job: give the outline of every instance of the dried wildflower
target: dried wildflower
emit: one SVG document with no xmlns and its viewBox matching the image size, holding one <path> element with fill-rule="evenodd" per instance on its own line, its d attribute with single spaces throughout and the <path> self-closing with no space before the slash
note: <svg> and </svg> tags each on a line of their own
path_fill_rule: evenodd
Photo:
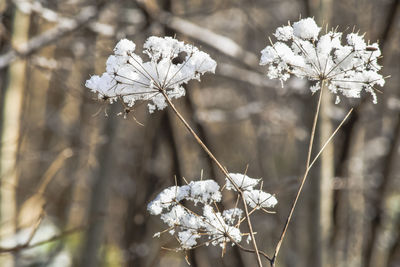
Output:
<svg viewBox="0 0 400 267">
<path fill-rule="evenodd" d="M 251 178 L 244 174 L 238 173 L 229 173 L 229 176 L 232 180 L 237 186 L 240 189 L 244 191 L 247 190 L 251 190 L 260 183 L 261 179 L 257 179 Z M 228 178 L 226 178 L 226 186 L 228 190 L 235 190 L 234 186 Z"/>
<path fill-rule="evenodd" d="M 153 215 L 160 215 L 161 220 L 170 227 L 169 233 L 176 236 L 180 244 L 180 249 L 189 249 L 198 245 L 197 238 L 206 237 L 204 244 L 218 245 L 225 247 L 226 243 L 231 242 L 231 238 L 236 242 L 241 242 L 241 232 L 235 225 L 240 219 L 243 212 L 239 209 L 235 209 L 227 211 L 222 214 L 211 205 L 221 201 L 221 194 L 219 185 L 214 180 L 204 180 L 189 183 L 188 185 L 171 187 L 163 190 L 148 206 L 148 211 Z M 194 202 L 195 205 L 202 205 L 201 213 L 194 212 L 185 207 L 180 203 L 184 200 Z"/>
<path fill-rule="evenodd" d="M 244 191 L 244 194 L 246 201 L 250 207 L 257 209 L 264 208 L 273 208 L 277 203 L 277 199 L 272 195 L 261 190 L 247 190 L 249 191 Z"/>
<path fill-rule="evenodd" d="M 114 54 L 109 57 L 106 64 L 106 72 L 99 76 L 95 75 L 86 81 L 86 86 L 99 96 L 100 99 L 108 98 L 111 103 L 119 99 L 131 107 L 138 101 L 152 101 L 148 105 L 150 114 L 157 109 L 162 110 L 167 106 L 164 96 L 160 93 L 163 89 L 170 98 L 178 98 L 186 94 L 182 85 L 193 79 L 199 80 L 201 75 L 207 72 L 214 72 L 216 67 L 216 62 L 206 53 L 191 45 L 186 44 L 170 37 L 163 38 L 153 36 L 148 38 L 144 45 L 144 53 L 151 59 L 145 62 L 141 57 L 134 53 L 136 46 L 133 42 L 126 39 L 120 40 L 114 48 Z"/>
<path fill-rule="evenodd" d="M 313 93 L 321 89 L 323 83 L 332 93 L 337 95 L 336 103 L 340 102 L 339 94 L 352 98 L 359 98 L 362 91 L 368 92 L 372 95 L 374 104 L 377 102 L 374 85 L 383 86 L 385 82 L 384 78 L 378 73 L 381 68 L 377 61 L 382 54 L 377 43 L 367 44 L 364 39 L 364 36 L 357 33 L 351 33 L 346 36 L 346 44 L 342 44 L 342 39 L 343 33 L 332 30 L 320 36 L 320 29 L 312 18 L 306 18 L 294 23 L 293 26 L 278 27 L 274 35 L 278 41 L 262 50 L 260 64 L 268 66 L 268 77 L 272 79 L 280 79 L 283 83 L 292 75 L 314 82 L 310 88 Z"/>
<path fill-rule="evenodd" d="M 153 215 L 159 215 L 162 221 L 170 227 L 166 230 L 153 236 L 158 237 L 165 232 L 175 236 L 179 243 L 178 250 L 183 250 L 192 249 L 201 245 L 218 245 L 224 250 L 228 243 L 236 244 L 242 242 L 242 235 L 249 235 L 249 233 L 241 233 L 240 226 L 242 222 L 243 210 L 237 207 L 220 211 L 217 205 L 221 202 L 222 195 L 220 186 L 214 180 L 202 180 L 200 181 L 193 181 L 186 185 L 180 186 L 175 186 L 164 189 L 147 207 L 148 211 Z M 238 187 L 245 189 L 245 196 L 247 204 L 255 209 L 268 208 L 272 207 L 277 203 L 276 198 L 269 194 L 260 190 L 255 190 L 252 188 L 259 183 L 261 179 L 254 179 L 242 174 L 230 174 L 234 183 L 238 182 Z M 196 208 L 196 211 L 190 209 L 182 204 L 183 201 L 192 202 Z M 235 190 L 232 186 L 228 190 Z"/>
<path fill-rule="evenodd" d="M 261 179 L 257 179 L 251 178 L 245 174 L 235 173 L 230 173 L 229 175 L 232 180 L 237 186 L 241 190 L 243 191 L 246 202 L 251 208 L 259 209 L 262 208 L 273 208 L 278 202 L 276 198 L 272 195 L 261 190 L 255 189 L 253 188 L 261 183 Z M 232 184 L 227 178 L 226 181 L 226 190 L 232 190 L 236 191 L 235 187 Z"/>
</svg>

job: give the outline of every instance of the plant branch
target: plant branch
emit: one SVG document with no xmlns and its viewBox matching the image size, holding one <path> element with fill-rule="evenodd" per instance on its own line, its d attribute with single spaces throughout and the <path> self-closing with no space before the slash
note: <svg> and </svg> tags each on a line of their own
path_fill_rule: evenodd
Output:
<svg viewBox="0 0 400 267">
<path fill-rule="evenodd" d="M 27 56 L 48 45 L 56 41 L 62 37 L 70 33 L 75 31 L 81 27 L 86 25 L 96 19 L 103 5 L 97 7 L 92 6 L 84 8 L 74 17 L 71 19 L 64 19 L 54 27 L 32 38 L 26 43 L 19 45 L 16 50 L 12 49 L 5 53 L 0 56 L 0 69 L 6 67 L 20 57 Z"/>
<path fill-rule="evenodd" d="M 246 248 L 239 244 L 240 243 L 235 242 L 235 245 L 239 247 L 238 248 L 246 252 L 253 253 L 255 253 L 255 250 L 250 249 Z M 260 250 L 259 251 L 260 255 L 264 256 L 267 260 L 271 262 L 272 259 L 264 252 Z"/>
<path fill-rule="evenodd" d="M 275 261 L 278 255 L 283 241 L 288 228 L 290 222 L 295 208 L 304 185 L 308 175 L 310 169 L 309 167 L 311 156 L 312 150 L 315 134 L 321 103 L 324 87 L 326 83 L 322 82 L 319 98 L 311 132 L 310 142 L 309 142 L 307 159 L 306 164 L 306 169 L 302 179 L 295 198 L 293 202 L 290 210 L 288 215 L 279 240 L 275 248 L 274 255 L 271 262 L 271 266 L 275 266 Z"/>
<path fill-rule="evenodd" d="M 151 1 L 137 1 L 137 6 L 155 21 L 167 26 L 175 31 L 185 35 L 194 40 L 199 41 L 208 46 L 218 51 L 224 55 L 249 68 L 256 71 L 258 70 L 253 66 L 257 66 L 259 61 L 258 56 L 240 46 L 239 44 L 230 38 L 200 26 L 186 19 L 175 16 L 168 12 L 161 10 L 157 5 L 153 5 Z"/>
<path fill-rule="evenodd" d="M 85 226 L 78 226 L 80 227 L 73 228 L 65 231 L 61 233 L 42 241 L 38 241 L 38 242 L 33 244 L 27 243 L 26 243 L 12 247 L 0 247 L 0 254 L 9 253 L 15 253 L 25 249 L 28 249 L 43 245 L 47 243 L 53 242 L 75 233 L 81 231 L 87 227 Z"/>
<path fill-rule="evenodd" d="M 292 216 L 294 210 L 299 197 L 307 177 L 309 172 L 313 166 L 327 146 L 332 140 L 339 130 L 347 120 L 355 108 L 352 107 L 340 123 L 320 149 L 316 156 L 315 156 L 311 162 L 311 156 L 313 136 L 310 138 L 309 153 L 309 157 L 307 158 L 308 166 L 305 172 L 301 183 L 295 199 L 293 203 L 282 233 L 273 257 L 271 261 L 272 262 L 271 266 L 274 266 L 275 261 L 278 254 L 286 232 Z M 315 136 L 315 130 L 314 126 L 317 122 L 314 118 L 313 132 Z M 315 119 L 316 118 L 318 117 L 319 108 L 318 106 L 317 108 Z M 322 88 L 318 105 L 320 107 L 320 102 L 322 93 Z"/>
<path fill-rule="evenodd" d="M 229 175 L 227 171 L 208 148 L 202 141 L 198 136 L 193 129 L 187 122 L 176 108 L 164 90 L 160 88 L 160 92 L 162 93 L 168 104 L 172 109 L 175 114 L 184 125 L 196 141 L 209 156 L 226 177 L 234 186 L 237 192 L 238 192 L 242 199 L 249 229 L 255 253 L 257 258 L 258 266 L 262 267 L 262 261 L 261 263 L 260 253 L 257 246 L 252 225 L 250 218 L 248 209 L 247 204 L 244 197 L 243 191 L 240 189 Z"/>
<path fill-rule="evenodd" d="M 348 118 L 351 114 L 353 112 L 354 108 L 351 108 L 349 111 L 335 130 L 327 140 L 321 148 L 320 150 L 314 158 L 310 164 L 308 168 L 311 169 L 314 164 L 319 157 L 322 153 L 326 147 L 330 142 L 336 134 L 341 127 L 342 127 L 344 123 Z"/>
</svg>

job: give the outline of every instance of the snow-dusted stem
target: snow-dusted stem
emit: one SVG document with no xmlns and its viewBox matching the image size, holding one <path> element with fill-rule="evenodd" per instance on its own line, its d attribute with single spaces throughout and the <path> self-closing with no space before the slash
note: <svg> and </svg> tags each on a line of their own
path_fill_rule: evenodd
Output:
<svg viewBox="0 0 400 267">
<path fill-rule="evenodd" d="M 321 104 L 322 97 L 326 82 L 322 81 L 317 107 L 314 118 L 311 134 L 310 140 L 308 148 L 308 152 L 306 164 L 306 169 L 302 179 L 295 198 L 293 202 L 289 213 L 284 226 L 279 240 L 275 248 L 275 251 L 271 262 L 271 266 L 275 266 L 275 262 L 283 241 L 290 222 L 295 208 L 298 200 L 301 193 L 309 172 L 310 168 L 309 168 L 311 157 L 313 144 L 315 135 L 318 118 Z"/>
<path fill-rule="evenodd" d="M 176 108 L 166 93 L 162 88 L 158 90 L 162 93 L 168 104 L 171 107 L 175 114 L 184 125 L 196 141 L 209 156 L 226 177 L 233 185 L 241 197 L 244 206 L 245 214 L 254 249 L 257 258 L 258 266 L 261 267 L 263 266 L 257 244 L 255 238 L 253 229 L 247 205 L 244 195 L 243 191 L 240 189 L 229 175 L 227 171 L 208 148 L 202 141 L 192 128 L 187 122 L 181 114 Z"/>
</svg>

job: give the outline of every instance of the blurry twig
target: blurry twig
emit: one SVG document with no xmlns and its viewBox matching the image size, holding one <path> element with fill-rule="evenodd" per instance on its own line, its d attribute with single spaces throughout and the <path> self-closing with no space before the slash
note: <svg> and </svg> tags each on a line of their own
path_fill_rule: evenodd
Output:
<svg viewBox="0 0 400 267">
<path fill-rule="evenodd" d="M 259 60 L 258 56 L 246 50 L 233 40 L 227 37 L 195 24 L 187 20 L 175 16 L 168 12 L 159 10 L 157 6 L 147 4 L 147 1 L 140 1 L 138 4 L 139 8 L 154 20 L 164 25 L 191 38 L 199 41 L 209 46 L 227 56 L 237 61 L 242 63 L 252 70 L 256 68 L 253 66 L 258 66 Z"/>
<path fill-rule="evenodd" d="M 242 82 L 244 82 L 254 86 L 263 87 L 271 87 L 278 88 L 279 83 L 273 80 L 267 79 L 265 78 L 265 74 L 261 74 L 255 71 L 250 70 L 238 67 L 231 64 L 223 63 L 218 63 L 218 67 L 215 74 L 228 78 Z"/>
<path fill-rule="evenodd" d="M 221 109 L 202 109 L 197 111 L 195 115 L 199 121 L 213 122 L 219 122 L 236 121 L 248 119 L 255 114 L 259 114 L 265 112 L 265 106 L 262 102 L 258 101 L 254 101 L 239 107 L 231 111 L 225 111 Z"/>
<path fill-rule="evenodd" d="M 27 240 L 22 244 L 17 245 L 13 247 L 7 248 L 1 248 L 0 246 L 0 253 L 5 253 L 19 250 L 29 247 L 29 246 L 31 242 L 38 230 L 43 218 L 45 214 L 44 206 L 42 206 L 40 215 L 39 216 L 36 221 L 30 234 Z"/>
<path fill-rule="evenodd" d="M 65 19 L 60 22 L 56 26 L 49 30 L 32 38 L 26 43 L 19 45 L 16 50 L 12 49 L 4 54 L 0 55 L 0 69 L 7 67 L 10 63 L 14 62 L 17 58 L 27 56 L 33 53 L 41 48 L 50 44 L 56 41 L 60 38 L 70 33 L 75 31 L 81 27 L 91 22 L 98 16 L 100 9 L 96 7 L 91 6 L 82 9 L 76 16 L 71 19 Z"/>
<path fill-rule="evenodd" d="M 37 220 L 27 241 L 25 243 L 27 247 L 31 242 L 35 235 L 42 221 L 45 214 L 44 205 L 42 208 L 42 211 Z"/>
<path fill-rule="evenodd" d="M 44 193 L 46 189 L 57 173 L 61 168 L 66 159 L 70 158 L 73 154 L 73 151 L 69 148 L 65 148 L 67 149 L 62 150 L 55 159 L 50 165 L 44 174 L 42 179 L 37 190 L 33 196 L 32 196 L 23 203 L 20 209 L 18 222 L 20 227 L 24 227 L 24 225 L 29 225 L 33 221 L 40 217 L 38 214 L 37 206 L 44 206 L 46 202 L 45 198 Z"/>
<path fill-rule="evenodd" d="M 53 10 L 43 6 L 40 1 L 24 0 L 14 0 L 13 2 L 16 6 L 21 12 L 26 14 L 30 14 L 34 13 L 39 15 L 43 19 L 47 21 L 55 23 L 56 22 L 64 21 L 68 21 L 70 19 L 61 15 Z M 115 34 L 115 28 L 109 24 L 101 23 L 96 21 L 92 21 L 94 22 L 89 23 L 88 28 L 94 32 L 97 33 L 108 36 L 111 36 Z"/>
<path fill-rule="evenodd" d="M 217 50 L 223 54 L 228 56 L 234 59 L 244 63 L 248 68 L 254 69 L 254 66 L 258 66 L 259 59 L 256 55 L 244 49 L 237 43 L 231 39 L 225 36 L 216 33 L 208 29 L 199 26 L 187 20 L 180 18 L 174 16 L 166 12 L 163 12 L 157 16 L 160 23 L 168 25 L 171 28 L 189 37 L 200 41 Z"/>
<path fill-rule="evenodd" d="M 26 249 L 28 249 L 43 245 L 47 243 L 53 242 L 80 231 L 84 230 L 87 226 L 80 226 L 65 231 L 59 234 L 45 240 L 37 242 L 33 244 L 24 244 L 15 246 L 10 248 L 0 247 L 0 254 L 9 253 L 13 253 Z"/>
<path fill-rule="evenodd" d="M 44 174 L 41 182 L 37 191 L 38 194 L 43 195 L 44 192 L 54 176 L 55 176 L 56 172 L 61 168 L 65 160 L 73 156 L 73 152 L 71 148 L 67 148 L 63 150 L 62 150 L 48 168 Z"/>
</svg>

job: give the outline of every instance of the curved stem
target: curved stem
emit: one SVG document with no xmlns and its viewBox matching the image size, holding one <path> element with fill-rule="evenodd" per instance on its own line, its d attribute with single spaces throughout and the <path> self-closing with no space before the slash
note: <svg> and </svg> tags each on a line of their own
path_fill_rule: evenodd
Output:
<svg viewBox="0 0 400 267">
<path fill-rule="evenodd" d="M 243 192 L 236 184 L 230 176 L 226 169 L 222 165 L 208 148 L 202 141 L 198 136 L 190 125 L 186 121 L 181 114 L 176 108 L 164 90 L 160 88 L 160 93 L 162 93 L 168 104 L 172 109 L 179 119 L 184 125 L 196 141 L 209 156 L 226 177 L 234 186 L 236 190 L 239 194 L 241 196 L 244 207 L 248 225 L 254 249 L 257 259 L 258 267 L 262 267 L 262 261 L 261 263 L 260 253 L 257 246 L 251 221 L 246 201 L 245 200 Z"/>
</svg>

